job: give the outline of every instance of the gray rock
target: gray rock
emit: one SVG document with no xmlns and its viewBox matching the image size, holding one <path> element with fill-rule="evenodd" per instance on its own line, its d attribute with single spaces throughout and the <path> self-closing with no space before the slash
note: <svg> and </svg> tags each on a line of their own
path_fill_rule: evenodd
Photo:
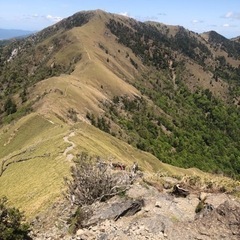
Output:
<svg viewBox="0 0 240 240">
<path fill-rule="evenodd" d="M 86 227 L 91 226 L 108 219 L 113 219 L 117 220 L 121 217 L 126 215 L 127 216 L 132 215 L 141 210 L 142 205 L 143 207 L 143 202 L 142 200 L 122 199 L 118 197 L 114 197 L 111 201 L 98 206 L 93 212 L 93 214 L 90 219 L 87 219 L 87 221 L 83 221 L 83 227 Z"/>
<path fill-rule="evenodd" d="M 180 198 L 165 192 L 159 192 L 152 186 L 147 187 L 139 184 L 134 184 L 128 192 L 130 195 L 123 198 L 116 196 L 104 203 L 96 203 L 88 207 L 91 213 L 90 218 L 85 220 L 85 228 L 78 230 L 76 236 L 70 236 L 67 232 L 68 226 L 66 220 L 74 211 L 68 205 L 63 204 L 50 210 L 47 214 L 39 217 L 34 223 L 36 227 L 32 232 L 33 240 L 55 240 L 59 239 L 66 240 L 89 240 L 93 239 L 98 240 L 141 240 L 145 239 L 156 240 L 170 240 L 189 239 L 216 240 L 220 239 L 233 240 L 240 240 L 240 203 L 226 194 L 213 194 L 209 193 L 204 206 L 213 206 L 213 209 L 206 208 L 206 212 L 202 212 L 201 217 L 196 217 L 195 209 L 199 201 L 199 195 L 190 193 L 186 198 Z M 138 200 L 139 197 L 144 200 L 145 205 L 141 211 L 137 212 L 142 206 Z M 118 217 L 116 222 L 113 218 Z M 54 216 L 52 222 L 49 220 Z"/>
</svg>

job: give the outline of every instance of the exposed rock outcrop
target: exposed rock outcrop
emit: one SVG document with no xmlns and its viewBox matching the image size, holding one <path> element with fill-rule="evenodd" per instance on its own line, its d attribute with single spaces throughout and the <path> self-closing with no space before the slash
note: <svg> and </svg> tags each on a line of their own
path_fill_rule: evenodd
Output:
<svg viewBox="0 0 240 240">
<path fill-rule="evenodd" d="M 90 214 L 87 218 L 82 221 L 82 227 L 78 229 L 75 235 L 68 234 L 68 225 L 67 220 L 74 211 L 67 203 L 62 203 L 61 207 L 62 211 L 59 211 L 57 204 L 51 211 L 56 213 L 55 220 L 53 226 L 47 223 L 51 216 L 44 215 L 38 218 L 38 223 L 33 225 L 35 229 L 33 232 L 34 239 L 44 240 L 45 239 L 87 240 L 94 239 L 100 240 L 125 239 L 137 240 L 142 239 L 167 239 L 171 240 L 188 239 L 201 239 L 205 240 L 220 239 L 237 240 L 240 236 L 240 203 L 236 200 L 224 193 L 207 194 L 201 193 L 200 196 L 204 196 L 204 206 L 197 214 L 195 211 L 197 206 L 201 200 L 198 194 L 190 192 L 185 198 L 177 197 L 171 194 L 171 191 L 167 190 L 160 192 L 154 187 L 138 183 L 134 183 L 131 188 L 127 191 L 125 196 L 116 196 L 112 198 L 107 202 L 97 202 L 87 207 Z M 55 215 L 52 212 L 51 219 Z M 212 206 L 210 209 L 206 206 Z"/>
</svg>

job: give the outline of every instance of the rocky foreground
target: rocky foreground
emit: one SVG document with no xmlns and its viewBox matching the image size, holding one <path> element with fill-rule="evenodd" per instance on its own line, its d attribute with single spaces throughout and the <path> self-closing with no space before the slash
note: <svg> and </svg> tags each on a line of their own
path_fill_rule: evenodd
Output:
<svg viewBox="0 0 240 240">
<path fill-rule="evenodd" d="M 73 235 L 68 232 L 71 226 L 69 219 L 76 211 L 76 206 L 72 206 L 65 201 L 61 201 L 53 206 L 45 213 L 39 216 L 32 222 L 33 228 L 32 235 L 33 239 L 42 240 L 46 239 L 87 240 L 93 239 L 100 240 L 114 240 L 129 239 L 133 240 L 148 239 L 166 239 L 170 240 L 189 239 L 220 240 L 218 239 L 234 240 L 240 239 L 240 201 L 225 193 L 208 193 L 201 191 L 191 191 L 186 190 L 186 195 L 176 194 L 171 186 L 179 186 L 177 179 L 171 178 L 165 178 L 163 187 L 150 185 L 143 181 L 135 181 L 124 195 L 119 196 L 115 196 L 106 202 L 96 202 L 90 206 L 81 208 L 80 224 Z"/>
<path fill-rule="evenodd" d="M 120 170 L 115 170 L 113 166 L 102 169 L 100 165 L 100 173 L 109 177 L 109 181 L 116 180 L 114 187 L 120 186 L 119 183 L 124 183 L 124 191 L 118 191 L 110 199 L 103 201 L 93 201 L 93 204 L 83 204 L 81 208 L 74 202 L 68 199 L 62 200 L 56 203 L 45 212 L 35 218 L 32 222 L 32 227 L 31 238 L 38 240 L 53 240 L 57 239 L 74 240 L 114 240 L 128 239 L 135 240 L 146 239 L 157 240 L 162 239 L 169 240 L 190 239 L 217 240 L 222 239 L 231 240 L 240 239 L 240 201 L 232 195 L 223 192 L 223 188 L 216 189 L 192 184 L 184 178 L 180 180 L 172 177 L 161 176 L 158 178 L 147 177 L 141 172 L 136 170 L 136 164 L 130 173 L 121 166 Z M 88 194 L 90 186 L 94 189 L 98 189 L 97 181 L 93 181 L 97 176 L 91 175 L 91 179 L 87 176 L 90 172 L 86 174 L 88 181 L 83 184 L 93 183 L 83 190 L 85 185 L 81 185 L 80 191 Z M 84 169 L 90 169 L 93 175 L 96 170 L 96 168 L 90 168 L 86 165 L 87 168 L 81 168 L 79 174 L 83 175 Z M 235 191 L 240 191 L 237 185 Z M 75 189 L 74 194 L 78 191 Z"/>
</svg>

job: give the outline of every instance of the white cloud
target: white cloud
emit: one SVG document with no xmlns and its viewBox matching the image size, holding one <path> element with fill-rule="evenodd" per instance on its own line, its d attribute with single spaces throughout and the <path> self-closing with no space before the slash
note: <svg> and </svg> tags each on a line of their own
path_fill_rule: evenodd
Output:
<svg viewBox="0 0 240 240">
<path fill-rule="evenodd" d="M 230 24 L 226 24 L 228 23 L 224 24 L 223 23 L 223 27 L 230 27 Z"/>
<path fill-rule="evenodd" d="M 20 18 L 23 19 L 42 19 L 55 23 L 60 21 L 64 18 L 61 17 L 49 15 L 40 15 L 36 13 L 35 14 L 29 15 L 25 15 Z"/>
<path fill-rule="evenodd" d="M 240 12 L 234 12 L 230 11 L 226 13 L 223 17 L 224 18 L 231 19 L 240 20 Z"/>
<path fill-rule="evenodd" d="M 199 20 L 195 19 L 190 22 L 194 24 L 202 23 L 205 22 L 203 20 Z"/>
<path fill-rule="evenodd" d="M 127 12 L 120 12 L 122 13 L 118 13 L 121 15 L 127 17 L 129 17 L 129 13 Z"/>
<path fill-rule="evenodd" d="M 49 15 L 48 15 L 44 17 L 46 18 L 46 19 L 51 21 L 55 23 L 60 21 L 64 18 L 61 17 Z"/>
<path fill-rule="evenodd" d="M 225 18 L 231 18 L 233 16 L 233 12 L 229 12 L 225 14 Z"/>
<path fill-rule="evenodd" d="M 222 27 L 229 28 L 234 28 L 239 26 L 235 25 L 234 25 L 226 23 L 222 25 Z"/>
</svg>

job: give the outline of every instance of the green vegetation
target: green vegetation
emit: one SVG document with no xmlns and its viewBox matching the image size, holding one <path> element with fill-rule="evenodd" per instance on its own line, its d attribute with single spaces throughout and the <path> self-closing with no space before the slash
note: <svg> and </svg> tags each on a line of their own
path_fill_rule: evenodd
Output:
<svg viewBox="0 0 240 240">
<path fill-rule="evenodd" d="M 163 89 L 159 86 L 153 78 L 143 79 L 138 86 L 142 93 L 148 96 L 155 103 L 155 107 L 143 98 L 115 97 L 112 104 L 106 105 L 105 110 L 110 113 L 105 115 L 122 128 L 124 133 L 128 136 L 126 140 L 131 144 L 142 150 L 150 152 L 164 162 L 185 168 L 196 167 L 205 171 L 217 173 L 223 173 L 234 178 L 240 178 L 240 151 L 239 147 L 240 143 L 240 114 L 237 107 L 226 105 L 218 99 L 214 98 L 209 90 L 200 90 L 195 93 L 191 93 L 184 85 L 179 85 L 178 91 L 172 94 L 171 84 Z M 144 88 L 145 83 L 152 83 L 152 87 Z M 121 138 L 122 134 L 116 135 Z"/>
<path fill-rule="evenodd" d="M 0 129 L 0 196 L 6 195 L 17 207 L 25 210 L 27 217 L 35 215 L 58 198 L 63 187 L 62 177 L 69 176 L 70 162 L 65 150 L 71 144 L 65 140 L 69 137 L 73 144 L 71 152 L 72 156 L 80 150 L 122 162 L 128 166 L 137 161 L 143 170 L 150 173 L 160 171 L 166 177 L 169 172 L 173 175 L 198 174 L 208 180 L 210 176 L 196 169 L 181 169 L 168 164 L 187 168 L 196 167 L 208 172 L 219 173 L 239 179 L 240 171 L 240 115 L 238 107 L 230 104 L 235 96 L 237 103 L 240 92 L 237 82 L 240 75 L 239 69 L 231 65 L 225 52 L 220 57 L 195 34 L 179 27 L 174 33 L 164 34 L 153 24 L 139 23 L 131 19 L 125 19 L 116 17 L 107 24 L 112 33 L 116 35 L 117 42 L 113 42 L 116 37 L 105 37 L 109 32 L 101 22 L 93 21 L 99 25 L 89 24 L 83 28 L 71 29 L 75 26 L 80 26 L 88 21 L 90 14 L 79 14 L 24 40 L 18 40 L 4 46 L 0 46 L 0 112 L 1 124 L 11 123 Z M 197 89 L 194 83 L 200 73 L 206 73 L 206 81 L 221 84 L 226 95 L 230 92 L 228 102 L 223 102 L 212 95 L 211 90 Z M 37 84 L 40 80 L 65 73 L 71 74 L 77 63 L 77 67 L 71 76 L 62 75 Z M 88 111 L 86 115 L 92 126 L 79 120 Z M 191 81 L 194 88 L 189 90 L 185 83 Z M 209 188 L 215 185 L 209 180 Z M 230 89 L 222 80 L 228 81 Z M 113 135 L 125 141 L 121 141 L 113 137 Z M 35 112 L 30 113 L 32 105 Z M 97 35 L 101 30 L 101 38 Z M 105 62 L 109 58 L 109 65 Z M 127 94 L 119 96 L 123 92 Z M 121 47 L 120 43 L 126 47 Z M 100 129 L 109 134 L 105 134 Z"/>
<path fill-rule="evenodd" d="M 90 121 L 92 125 L 99 128 L 99 129 L 104 131 L 105 132 L 110 133 L 111 126 L 110 121 L 109 122 L 106 118 L 102 117 L 95 118 L 94 114 L 89 114 L 91 113 L 87 112 L 86 116 Z"/>
<path fill-rule="evenodd" d="M 234 59 L 239 59 L 240 46 L 239 42 L 233 41 L 230 40 L 222 36 L 216 32 L 215 31 L 211 31 L 210 33 L 209 31 L 209 40 L 208 40 L 212 45 L 212 46 L 216 48 L 220 46 L 220 49 L 227 52 L 229 56 L 236 58 Z"/>
<path fill-rule="evenodd" d="M 205 66 L 204 62 L 207 57 L 211 56 L 211 52 L 208 48 L 207 46 L 200 42 L 199 42 L 195 36 L 191 35 L 191 32 L 189 32 L 185 29 L 182 26 L 180 29 L 172 40 L 172 48 L 177 51 L 179 51 L 195 61 L 199 64 L 203 66 Z M 194 50 L 198 49 L 198 51 Z"/>
<path fill-rule="evenodd" d="M 0 199 L 0 239 L 3 240 L 24 240 L 31 239 L 28 235 L 29 231 L 30 233 L 30 228 L 28 224 L 27 223 L 23 223 L 24 219 L 24 215 L 18 209 L 9 207 L 7 205 L 7 199 L 4 197 Z"/>
<path fill-rule="evenodd" d="M 106 104 L 105 111 L 108 112 L 105 117 L 110 119 L 123 130 L 114 134 L 140 149 L 151 153 L 163 161 L 181 167 L 196 167 L 205 171 L 217 173 L 223 173 L 234 178 L 240 179 L 240 114 L 237 106 L 223 102 L 215 97 L 210 90 L 198 88 L 195 92 L 189 90 L 184 81 L 188 75 L 185 64 L 176 57 L 176 53 L 183 54 L 194 62 L 211 71 L 216 82 L 221 78 L 231 84 L 228 102 L 239 96 L 239 86 L 240 68 L 234 67 L 227 62 L 224 56 L 218 56 L 214 59 L 209 47 L 201 41 L 191 32 L 179 27 L 174 37 L 159 31 L 155 25 L 131 21 L 126 23 L 111 18 L 107 26 L 118 38 L 118 42 L 130 48 L 145 64 L 154 68 L 146 73 L 133 84 L 141 93 L 150 99 L 152 103 L 145 98 L 114 97 L 112 104 Z M 224 49 L 230 56 L 239 57 L 240 45 L 224 39 Z M 205 59 L 213 59 L 213 66 L 207 66 Z M 211 37 L 210 42 L 217 44 L 218 40 Z M 170 68 L 169 64 L 170 59 L 173 63 Z M 173 80 L 173 68 L 176 75 Z"/>
<path fill-rule="evenodd" d="M 226 63 L 226 60 L 224 56 L 218 56 L 214 59 L 213 55 L 210 50 L 209 47 L 198 39 L 195 34 L 181 27 L 180 26 L 174 37 L 160 31 L 156 26 L 143 23 L 130 21 L 128 27 L 124 22 L 116 21 L 115 19 L 111 19 L 107 25 L 111 32 L 118 37 L 118 42 L 132 49 L 136 56 L 140 58 L 144 64 L 154 66 L 157 70 L 162 69 L 167 69 L 169 60 L 174 60 L 174 64 L 179 64 L 176 62 L 177 54 L 183 54 L 198 64 L 212 72 L 216 80 L 219 77 L 228 82 L 233 82 L 239 86 L 240 67 L 235 67 L 230 64 Z M 220 47 L 221 51 L 225 51 L 229 56 L 239 60 L 240 56 L 240 43 L 229 40 L 214 32 L 211 32 L 209 40 L 210 45 L 218 49 Z M 206 63 L 207 58 L 213 60 L 212 66 Z"/>
<path fill-rule="evenodd" d="M 17 111 L 17 107 L 16 105 L 11 98 L 8 98 L 5 103 L 4 106 L 4 112 L 8 115 L 15 113 Z"/>
<path fill-rule="evenodd" d="M 68 230 L 70 234 L 75 234 L 78 229 L 82 228 L 82 222 L 88 218 L 90 213 L 89 213 L 85 211 L 80 207 L 78 207 L 74 214 L 68 219 L 69 229 L 70 230 Z"/>
<path fill-rule="evenodd" d="M 169 41 L 166 36 L 160 33 L 155 27 L 139 22 L 135 24 L 129 21 L 130 27 L 121 22 L 111 19 L 107 25 L 111 32 L 117 36 L 118 36 L 118 42 L 132 49 L 132 50 L 136 56 L 140 57 L 144 64 L 150 65 L 154 65 L 157 69 L 160 68 L 165 68 L 169 65 L 167 62 L 170 57 L 170 53 L 164 46 L 169 46 Z M 130 58 L 131 64 L 137 69 L 138 67 L 132 58 Z M 169 57 L 165 57 L 166 54 Z"/>
<path fill-rule="evenodd" d="M 237 179 L 240 179 L 240 152 L 239 148 L 240 140 L 240 113 L 238 108 L 233 105 L 228 105 L 213 96 L 209 90 L 199 90 L 193 93 L 188 90 L 181 79 L 181 75 L 178 75 L 177 86 L 177 90 L 175 90 L 172 82 L 169 78 L 168 72 L 156 73 L 146 74 L 134 84 L 142 93 L 150 98 L 154 105 L 142 97 L 131 98 L 126 96 L 119 97 L 115 96 L 111 103 L 105 104 L 106 115 L 98 118 L 105 119 L 104 122 L 112 122 L 121 127 L 120 133 L 108 129 L 114 124 L 109 124 L 107 130 L 100 128 L 100 129 L 113 134 L 140 149 L 151 153 L 164 162 L 177 166 L 186 168 L 195 167 L 213 173 L 222 173 Z M 94 125 L 99 127 L 95 121 L 95 117 L 88 115 Z M 177 72 L 181 72 L 182 65 L 178 63 Z"/>
<path fill-rule="evenodd" d="M 35 36 L 31 36 L 25 39 L 14 41 L 5 46 L 0 46 L 0 91 L 0 112 L 1 122 L 8 122 L 16 118 L 13 114 L 18 111 L 18 116 L 23 116 L 24 109 L 30 109 L 31 107 L 27 101 L 29 97 L 28 87 L 32 86 L 37 82 L 50 77 L 57 76 L 63 73 L 70 74 L 74 69 L 77 62 L 81 60 L 81 54 L 79 53 L 73 52 L 62 59 L 61 54 L 58 53 L 62 48 L 70 42 L 69 37 L 65 34 L 58 33 L 57 36 L 51 36 L 46 42 L 46 39 L 42 38 L 41 34 Z M 18 95 L 22 101 L 16 105 L 13 99 L 14 95 Z M 5 119 L 7 115 L 7 121 Z"/>
<path fill-rule="evenodd" d="M 117 36 L 119 43 L 123 44 L 128 47 L 132 49 L 135 54 L 141 58 L 144 63 L 148 65 L 150 64 L 156 67 L 157 69 L 162 68 L 168 68 L 168 60 L 175 58 L 173 52 L 168 49 L 171 49 L 177 51 L 184 54 L 200 64 L 205 66 L 204 61 L 208 56 L 212 56 L 210 50 L 202 43 L 198 41 L 196 37 L 191 35 L 189 31 L 181 27 L 174 38 L 169 37 L 161 32 L 154 26 L 139 22 L 135 23 L 130 22 L 131 28 L 113 19 L 112 18 L 107 26 L 111 31 L 111 32 Z M 193 51 L 198 48 L 201 51 Z"/>
<path fill-rule="evenodd" d="M 56 54 L 68 41 L 67 36 L 63 34 L 56 37 L 50 38 L 50 43 L 45 43 L 43 38 L 40 42 L 33 36 L 23 40 L 17 40 L 4 47 L 0 48 L 1 57 L 0 60 L 0 69 L 1 73 L 0 80 L 0 87 L 2 90 L 2 96 L 11 94 L 16 93 L 20 89 L 26 88 L 26 87 L 46 78 L 59 75 L 62 73 L 70 73 L 73 69 L 74 64 L 79 60 L 79 56 L 75 56 L 71 59 L 69 59 L 68 64 L 64 64 L 58 63 L 52 60 Z"/>
</svg>

